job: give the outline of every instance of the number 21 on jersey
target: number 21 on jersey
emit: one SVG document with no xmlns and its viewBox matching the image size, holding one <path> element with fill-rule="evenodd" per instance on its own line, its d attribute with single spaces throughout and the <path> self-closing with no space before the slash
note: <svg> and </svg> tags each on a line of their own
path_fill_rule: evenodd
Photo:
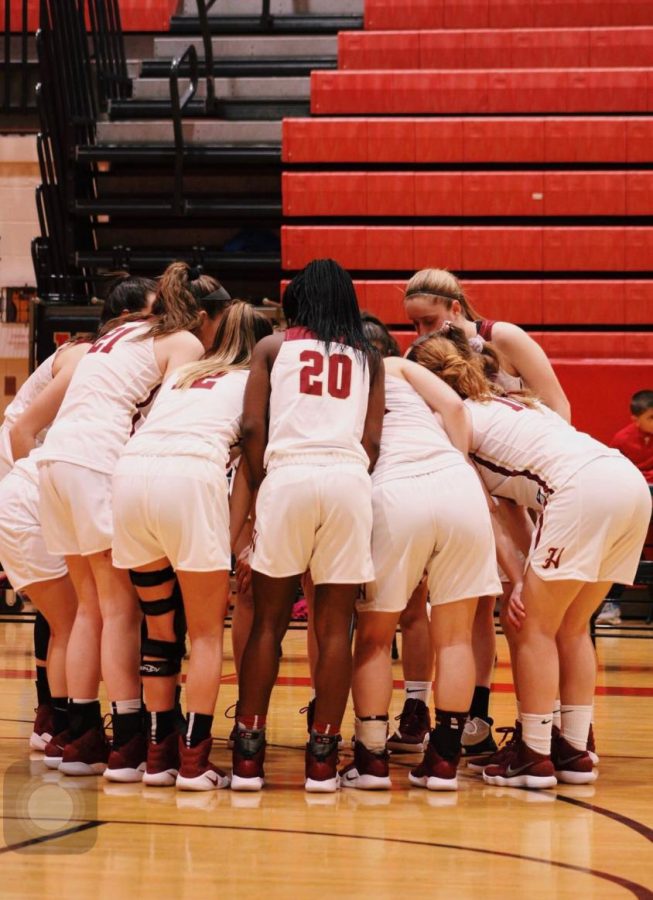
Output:
<svg viewBox="0 0 653 900">
<path fill-rule="evenodd" d="M 344 354 L 334 354 L 327 356 L 312 350 L 305 350 L 300 353 L 299 361 L 306 364 L 300 369 L 300 393 L 316 396 L 322 396 L 324 389 L 324 371 L 326 362 L 326 388 L 329 395 L 337 399 L 346 399 L 351 393 L 352 361 L 350 357 Z"/>
</svg>

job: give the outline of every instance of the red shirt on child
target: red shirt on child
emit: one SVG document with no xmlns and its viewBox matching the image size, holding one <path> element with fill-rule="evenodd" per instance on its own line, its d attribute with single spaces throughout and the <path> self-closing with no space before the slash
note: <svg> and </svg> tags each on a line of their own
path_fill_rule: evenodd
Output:
<svg viewBox="0 0 653 900">
<path fill-rule="evenodd" d="M 653 484 L 653 434 L 642 431 L 636 422 L 632 422 L 615 434 L 610 445 L 619 450 L 642 472 L 648 484 Z"/>
</svg>

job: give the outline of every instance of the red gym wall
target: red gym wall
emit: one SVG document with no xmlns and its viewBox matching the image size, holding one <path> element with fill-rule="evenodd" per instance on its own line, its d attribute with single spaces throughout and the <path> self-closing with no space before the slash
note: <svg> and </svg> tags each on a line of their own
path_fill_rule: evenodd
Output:
<svg viewBox="0 0 653 900">
<path fill-rule="evenodd" d="M 312 73 L 311 118 L 283 122 L 283 195 L 282 264 L 287 277 L 316 256 L 332 255 L 354 274 L 360 305 L 392 324 L 403 348 L 413 339 L 402 307 L 402 289 L 409 274 L 422 267 L 446 267 L 461 275 L 472 303 L 486 316 L 524 324 L 547 351 L 571 400 L 575 425 L 606 441 L 629 420 L 628 401 L 634 390 L 653 386 L 653 176 L 653 30 L 653 0 L 365 0 L 365 31 L 339 34 L 339 69 Z"/>
</svg>

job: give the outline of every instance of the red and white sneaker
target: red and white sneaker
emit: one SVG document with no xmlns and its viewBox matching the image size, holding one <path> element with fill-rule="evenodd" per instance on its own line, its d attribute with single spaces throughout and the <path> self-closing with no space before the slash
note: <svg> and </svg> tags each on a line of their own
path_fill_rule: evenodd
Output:
<svg viewBox="0 0 653 900">
<path fill-rule="evenodd" d="M 98 726 L 88 730 L 78 738 L 64 745 L 62 760 L 58 769 L 64 774 L 72 776 L 86 776 L 102 774 L 107 765 L 110 752 L 110 745 L 106 737 L 103 726 Z"/>
<path fill-rule="evenodd" d="M 578 750 L 565 739 L 556 727 L 552 735 L 552 751 L 551 756 L 558 781 L 567 784 L 591 784 L 597 780 L 598 775 L 593 766 L 592 760 L 587 750 Z"/>
<path fill-rule="evenodd" d="M 587 751 L 592 761 L 594 767 L 599 767 L 600 759 L 596 751 L 595 739 L 593 730 L 593 726 L 591 723 L 590 726 L 588 736 L 587 747 Z"/>
<path fill-rule="evenodd" d="M 457 769 L 460 758 L 460 754 L 450 760 L 443 759 L 437 752 L 432 742 L 428 742 L 422 763 L 409 773 L 409 781 L 412 785 L 432 791 L 454 791 L 458 789 L 457 778 Z"/>
<path fill-rule="evenodd" d="M 179 750 L 180 766 L 176 781 L 177 790 L 200 791 L 220 790 L 229 787 L 231 779 L 227 773 L 213 765 L 209 760 L 210 753 L 212 748 L 213 738 L 209 737 L 202 741 L 194 747 L 187 747 L 183 739 L 179 736 Z"/>
<path fill-rule="evenodd" d="M 557 783 L 554 766 L 550 756 L 538 754 L 520 740 L 510 752 L 506 754 L 501 763 L 487 766 L 482 774 L 485 782 L 492 785 L 510 787 L 523 787 L 535 789 L 544 789 L 554 787 Z"/>
<path fill-rule="evenodd" d="M 504 735 L 496 751 L 489 755 L 474 756 L 466 759 L 466 763 L 469 770 L 474 773 L 482 775 L 486 767 L 490 765 L 500 765 L 521 739 L 521 723 L 517 720 L 514 727 L 506 726 L 497 728 L 495 733 Z"/>
<path fill-rule="evenodd" d="M 388 738 L 387 747 L 390 751 L 398 753 L 421 753 L 425 750 L 428 743 L 431 726 L 430 712 L 426 704 L 418 699 L 407 699 L 400 715 L 396 718 L 399 722 L 398 729 Z"/>
<path fill-rule="evenodd" d="M 51 738 L 45 747 L 43 760 L 47 768 L 54 769 L 58 769 L 63 759 L 64 748 L 71 740 L 70 731 L 66 730 Z"/>
<path fill-rule="evenodd" d="M 165 739 L 158 743 L 149 743 L 147 749 L 146 767 L 142 779 L 146 786 L 170 787 L 175 785 L 180 765 L 179 748 L 179 736 L 176 731 L 168 735 Z"/>
<path fill-rule="evenodd" d="M 265 779 L 264 766 L 266 742 L 263 731 L 253 729 L 236 732 L 233 750 L 232 763 L 231 789 L 235 791 L 261 791 Z"/>
<path fill-rule="evenodd" d="M 389 754 L 387 750 L 380 753 L 371 752 L 361 741 L 355 741 L 354 746 L 354 761 L 342 769 L 339 774 L 341 787 L 356 788 L 363 790 L 390 790 L 392 785 L 389 775 Z"/>
<path fill-rule="evenodd" d="M 39 704 L 36 710 L 36 714 L 33 726 L 33 731 L 29 740 L 29 748 L 34 751 L 44 752 L 46 746 L 53 737 L 54 729 L 54 710 L 52 704 Z"/>
<path fill-rule="evenodd" d="M 338 754 L 341 735 L 320 734 L 313 732 L 306 746 L 305 759 L 305 790 L 310 793 L 334 793 L 340 787 L 340 779 L 337 768 L 339 758 Z"/>
<path fill-rule="evenodd" d="M 135 735 L 122 747 L 112 750 L 108 759 L 108 764 L 103 774 L 106 779 L 113 782 L 127 783 L 140 782 L 146 767 L 147 743 L 145 736 L 139 733 Z"/>
</svg>

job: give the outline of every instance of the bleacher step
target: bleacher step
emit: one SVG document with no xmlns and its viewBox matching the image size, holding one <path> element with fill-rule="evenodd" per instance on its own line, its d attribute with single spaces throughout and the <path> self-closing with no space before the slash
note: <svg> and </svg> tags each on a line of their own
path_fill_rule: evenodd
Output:
<svg viewBox="0 0 653 900">
<path fill-rule="evenodd" d="M 337 68 L 337 59 L 333 56 L 315 57 L 280 58 L 273 57 L 258 59 L 252 57 L 236 58 L 225 61 L 213 59 L 213 77 L 234 78 L 273 77 L 308 77 L 313 70 L 333 70 Z M 144 78 L 169 77 L 171 60 L 165 59 L 145 60 L 140 68 L 140 76 Z M 198 72 L 202 77 L 207 73 L 204 59 L 198 59 Z M 179 71 L 184 74 L 189 74 L 189 65 L 184 62 Z"/>
<path fill-rule="evenodd" d="M 281 144 L 281 121 L 245 120 L 237 121 L 185 119 L 182 126 L 185 144 L 213 145 L 232 144 Z M 119 122 L 99 121 L 97 127 L 97 144 L 132 144 L 136 145 L 165 144 L 172 145 L 174 140 L 172 121 L 166 120 L 143 120 L 133 119 Z"/>
<path fill-rule="evenodd" d="M 270 11 L 272 15 L 292 15 L 296 14 L 309 15 L 352 15 L 363 16 L 364 0 L 271 0 Z M 262 6 L 261 0 L 223 0 L 209 9 L 209 16 L 255 16 L 260 14 Z M 197 0 L 184 0 L 182 11 L 183 15 L 197 15 Z"/>
<path fill-rule="evenodd" d="M 218 78 L 214 79 L 215 96 L 219 98 L 232 99 L 259 100 L 274 99 L 310 100 L 310 78 L 293 77 L 285 78 L 262 78 L 242 78 L 234 79 Z M 169 79 L 140 79 L 134 83 L 133 99 L 142 101 L 163 100 L 169 101 L 170 93 Z M 195 98 L 206 97 L 206 81 L 200 80 Z"/>
<path fill-rule="evenodd" d="M 267 23 L 262 22 L 259 16 L 241 16 L 213 17 L 209 19 L 209 27 L 212 34 L 257 35 L 304 35 L 327 34 L 336 35 L 341 31 L 363 29 L 363 16 L 314 16 L 297 15 L 276 17 Z M 170 25 L 170 32 L 176 34 L 197 34 L 200 30 L 200 22 L 198 16 L 173 16 Z"/>
<path fill-rule="evenodd" d="M 271 57 L 277 58 L 331 57 L 337 59 L 337 36 L 308 36 L 300 37 L 294 36 L 262 36 L 258 37 L 242 36 L 212 38 L 212 49 L 215 62 L 224 62 L 231 59 L 252 58 L 258 60 Z M 191 43 L 196 49 L 199 55 L 203 57 L 203 42 L 198 30 L 190 36 L 184 38 L 164 36 L 156 38 L 154 44 L 154 57 L 158 59 L 171 59 L 180 56 Z"/>
<path fill-rule="evenodd" d="M 213 112 L 207 110 L 205 103 L 202 99 L 190 101 L 186 108 L 186 115 L 210 118 L 215 115 L 224 120 L 234 121 L 251 120 L 268 121 L 281 120 L 286 117 L 300 116 L 308 116 L 310 111 L 310 103 L 308 99 L 277 99 L 265 100 L 260 98 L 221 99 L 218 104 L 218 109 Z M 109 115 L 112 120 L 141 119 L 156 119 L 171 116 L 171 104 L 169 100 L 116 100 L 109 103 Z"/>
</svg>

